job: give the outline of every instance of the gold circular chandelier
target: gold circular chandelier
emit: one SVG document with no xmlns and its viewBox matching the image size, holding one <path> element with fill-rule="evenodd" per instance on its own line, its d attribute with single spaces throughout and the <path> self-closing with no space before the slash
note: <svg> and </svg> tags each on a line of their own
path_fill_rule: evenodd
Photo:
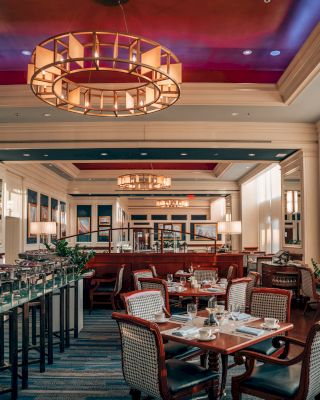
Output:
<svg viewBox="0 0 320 400">
<path fill-rule="evenodd" d="M 128 174 L 118 177 L 117 183 L 120 189 L 127 190 L 152 191 L 150 190 L 165 190 L 171 187 L 171 178 L 169 177 L 162 176 L 150 174 L 139 173 L 137 174 Z"/>
<path fill-rule="evenodd" d="M 116 117 L 125 117 L 135 115 L 144 115 L 162 110 L 174 104 L 180 98 L 180 87 L 182 71 L 182 66 L 177 57 L 168 49 L 156 42 L 139 36 L 129 34 L 100 31 L 84 31 L 59 34 L 44 41 L 37 45 L 32 54 L 31 62 L 28 66 L 28 80 L 35 95 L 48 104 L 67 111 L 88 115 Z"/>
<path fill-rule="evenodd" d="M 166 208 L 181 208 L 188 207 L 189 205 L 189 201 L 185 200 L 168 199 L 166 200 L 158 200 L 156 201 L 156 205 L 157 207 Z"/>
</svg>

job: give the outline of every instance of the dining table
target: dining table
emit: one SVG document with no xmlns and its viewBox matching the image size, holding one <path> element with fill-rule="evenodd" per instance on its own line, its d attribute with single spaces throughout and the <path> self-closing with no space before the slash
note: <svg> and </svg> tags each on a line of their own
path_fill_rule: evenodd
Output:
<svg viewBox="0 0 320 400">
<path fill-rule="evenodd" d="M 166 322 L 158 325 L 163 339 L 170 340 L 200 348 L 206 352 L 208 356 L 208 368 L 216 372 L 220 372 L 220 367 L 219 356 L 221 356 L 222 366 L 222 371 L 221 382 L 217 382 L 215 389 L 215 394 L 217 398 L 224 394 L 227 376 L 228 356 L 255 344 L 289 331 L 294 328 L 292 323 L 280 323 L 275 329 L 263 328 L 263 319 L 250 316 L 244 321 L 238 321 L 230 320 L 228 315 L 219 327 L 211 327 L 214 333 L 211 340 L 202 340 L 195 334 L 188 336 L 176 336 L 176 331 L 187 325 L 193 325 L 198 328 L 204 327 L 205 320 L 208 318 L 208 312 L 202 309 L 193 320 L 188 322 L 178 322 L 169 318 Z M 244 326 L 250 329 L 255 327 L 262 333 L 258 336 L 249 333 L 239 332 L 239 328 L 243 329 Z"/>
<path fill-rule="evenodd" d="M 199 298 L 206 298 L 214 296 L 225 296 L 226 292 L 225 288 L 219 285 L 214 285 L 212 288 L 209 284 L 208 287 L 199 287 L 195 288 L 191 286 L 190 282 L 186 282 L 185 286 L 177 285 L 168 287 L 169 298 L 184 298 L 191 297 L 196 304 L 199 305 Z M 182 292 L 177 289 L 178 287 L 183 287 Z"/>
</svg>

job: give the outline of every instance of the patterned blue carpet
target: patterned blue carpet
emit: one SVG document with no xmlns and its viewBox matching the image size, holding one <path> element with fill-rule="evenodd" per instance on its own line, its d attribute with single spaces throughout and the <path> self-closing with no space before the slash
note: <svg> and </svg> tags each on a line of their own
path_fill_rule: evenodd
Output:
<svg viewBox="0 0 320 400">
<path fill-rule="evenodd" d="M 110 318 L 111 310 L 93 310 L 90 316 L 87 312 L 84 317 L 84 327 L 78 340 L 72 339 L 70 348 L 61 354 L 56 347 L 54 354 L 54 364 L 46 367 L 46 373 L 39 374 L 39 365 L 31 365 L 29 371 L 29 389 L 19 391 L 19 399 L 28 400 L 46 400 L 50 399 L 63 400 L 92 400 L 96 399 L 123 400 L 131 399 L 128 388 L 122 376 L 120 342 L 116 323 Z M 8 376 L 4 373 L 0 374 L 1 385 L 8 383 Z M 227 396 L 223 399 L 231 399 L 230 388 L 230 379 L 228 379 L 228 387 Z M 242 372 L 237 368 L 233 368 L 230 372 L 230 376 Z M 9 394 L 1 396 L 6 400 L 10 398 Z M 193 398 L 206 398 L 206 396 L 199 396 Z M 243 399 L 254 399 L 251 397 L 243 397 Z"/>
</svg>

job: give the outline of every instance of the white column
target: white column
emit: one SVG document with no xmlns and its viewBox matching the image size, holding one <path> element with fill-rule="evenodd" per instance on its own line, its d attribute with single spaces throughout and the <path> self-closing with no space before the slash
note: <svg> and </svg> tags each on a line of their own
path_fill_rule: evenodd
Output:
<svg viewBox="0 0 320 400">
<path fill-rule="evenodd" d="M 241 218 L 241 209 L 240 196 L 240 192 L 234 192 L 232 193 L 231 194 L 231 220 L 233 221 L 240 220 Z M 234 251 L 240 251 L 241 249 L 241 235 L 231 235 L 231 239 L 232 249 Z"/>
</svg>

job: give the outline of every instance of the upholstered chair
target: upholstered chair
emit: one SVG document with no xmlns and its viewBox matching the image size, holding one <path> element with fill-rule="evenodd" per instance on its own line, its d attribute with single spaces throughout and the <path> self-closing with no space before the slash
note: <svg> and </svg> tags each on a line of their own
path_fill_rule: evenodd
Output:
<svg viewBox="0 0 320 400">
<path fill-rule="evenodd" d="M 133 271 L 132 276 L 133 276 L 134 290 L 141 290 L 141 286 L 139 282 L 139 279 L 142 278 L 150 278 L 154 277 L 153 273 L 151 269 L 140 269 L 142 270 L 137 270 Z"/>
<path fill-rule="evenodd" d="M 130 388 L 132 399 L 136 400 L 141 398 L 141 394 L 160 400 L 181 399 L 189 398 L 193 394 L 206 389 L 208 390 L 209 399 L 214 399 L 214 388 L 217 384 L 218 376 L 216 372 L 203 368 L 192 363 L 188 363 L 184 361 L 175 359 L 166 360 L 165 355 L 165 350 L 161 335 L 158 327 L 155 323 L 130 315 L 126 315 L 119 313 L 113 313 L 112 317 L 117 321 L 120 333 L 122 349 L 122 366 L 124 379 Z"/>
<path fill-rule="evenodd" d="M 251 279 L 247 278 L 239 278 L 237 279 L 229 280 L 226 293 L 226 298 L 225 305 L 227 310 L 229 309 L 231 305 L 235 303 L 239 305 L 240 307 L 240 312 L 245 312 L 246 306 L 246 299 L 247 287 Z"/>
<path fill-rule="evenodd" d="M 211 281 L 216 279 L 217 275 L 217 269 L 209 268 L 199 268 L 194 270 L 194 278 L 199 282 L 201 282 L 205 280 L 209 280 Z"/>
<path fill-rule="evenodd" d="M 166 309 L 170 314 L 169 298 L 168 289 L 166 281 L 159 278 L 140 278 L 139 281 L 142 290 L 147 290 L 149 289 L 154 290 L 152 289 L 160 290 L 163 298 Z"/>
<path fill-rule="evenodd" d="M 124 303 L 127 314 L 149 321 L 154 321 L 155 312 L 156 313 L 163 311 L 168 318 L 170 315 L 167 308 L 169 308 L 168 297 L 164 300 L 160 290 L 152 289 L 154 290 L 143 290 L 122 294 L 122 298 Z M 168 341 L 165 345 L 166 358 L 187 359 L 202 355 L 203 351 L 196 347 L 172 341 Z"/>
<path fill-rule="evenodd" d="M 117 299 L 121 291 L 122 287 L 123 280 L 124 264 L 119 269 L 115 278 L 106 278 L 95 276 L 91 282 L 91 286 L 89 290 L 89 303 L 91 312 L 94 304 L 111 304 L 114 311 L 117 309 Z M 97 298 L 102 299 L 98 301 Z"/>
<path fill-rule="evenodd" d="M 247 276 L 247 278 L 251 279 L 247 286 L 246 301 L 246 307 L 248 310 L 250 305 L 251 293 L 253 288 L 259 286 L 261 281 L 261 274 L 257 272 L 251 271 L 250 271 Z"/>
<path fill-rule="evenodd" d="M 301 291 L 302 295 L 308 299 L 305 305 L 304 312 L 304 314 L 307 310 L 307 309 L 310 304 L 317 304 L 319 309 L 320 298 L 320 294 L 317 291 L 316 280 L 312 269 L 308 267 L 299 267 L 298 270 L 300 271 L 301 281 Z M 317 312 L 315 316 L 316 316 L 320 313 L 318 312 Z"/>
<path fill-rule="evenodd" d="M 254 288 L 252 291 L 249 312 L 253 316 L 261 318 L 275 318 L 279 320 L 279 322 L 290 322 L 292 292 L 284 289 L 266 288 Z M 283 347 L 275 348 L 272 344 L 272 339 L 267 339 L 248 348 L 248 349 L 262 354 L 271 355 L 280 355 L 284 357 L 283 351 L 284 351 Z"/>
<path fill-rule="evenodd" d="M 274 346 L 278 346 L 280 342 L 286 342 L 287 345 L 293 344 L 301 349 L 301 353 L 293 358 L 284 360 L 272 357 L 251 351 L 245 350 L 238 353 L 237 358 L 246 358 L 247 364 L 247 370 L 243 375 L 237 376 L 232 378 L 232 400 L 241 400 L 243 393 L 263 399 L 274 400 L 310 400 L 319 399 L 320 387 L 320 324 L 318 321 L 311 329 L 305 342 L 292 338 L 279 336 L 273 339 Z M 255 360 L 264 363 L 259 366 L 255 366 Z"/>
</svg>

